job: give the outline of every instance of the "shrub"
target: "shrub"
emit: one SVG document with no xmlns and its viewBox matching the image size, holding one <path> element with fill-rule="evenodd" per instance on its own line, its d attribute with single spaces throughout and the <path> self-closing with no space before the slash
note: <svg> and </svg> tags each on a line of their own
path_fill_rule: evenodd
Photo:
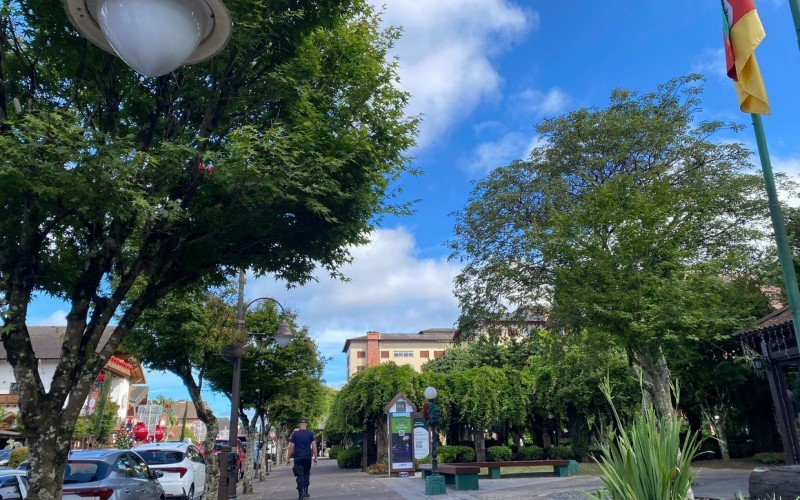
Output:
<svg viewBox="0 0 800 500">
<path fill-rule="evenodd" d="M 535 446 L 529 446 L 521 447 L 518 452 L 517 456 L 519 460 L 541 460 L 544 456 L 544 452 L 543 448 L 533 445 Z"/>
<path fill-rule="evenodd" d="M 461 446 L 437 446 L 437 458 L 440 463 L 461 463 L 474 461 L 475 457 L 475 453 L 473 449 L 467 446 L 459 445 Z"/>
<path fill-rule="evenodd" d="M 547 449 L 547 455 L 548 459 L 554 460 L 558 460 L 569 459 L 573 457 L 572 449 L 568 446 L 552 446 Z"/>
<path fill-rule="evenodd" d="M 760 453 L 755 455 L 755 458 L 759 463 L 767 465 L 776 465 L 784 463 L 784 455 L 779 453 Z"/>
<path fill-rule="evenodd" d="M 487 449 L 487 456 L 490 461 L 506 461 L 511 459 L 512 455 L 512 451 L 509 447 L 500 445 L 502 446 L 494 446 Z"/>
<path fill-rule="evenodd" d="M 22 448 L 17 448 L 12 451 L 9 457 L 8 466 L 10 469 L 14 469 L 18 468 L 21 463 L 25 461 L 28 457 L 29 451 L 27 447 L 20 447 Z"/>
<path fill-rule="evenodd" d="M 699 435 L 695 432 L 682 439 L 683 423 L 678 417 L 660 419 L 650 405 L 645 411 L 636 413 L 630 426 L 623 425 L 614 405 L 611 393 L 610 382 L 607 377 L 601 388 L 612 409 L 619 431 L 611 435 L 608 444 L 602 446 L 603 456 L 598 463 L 602 472 L 602 483 L 606 490 L 588 497 L 598 500 L 685 499 L 691 488 L 693 481 L 690 467 L 700 448 Z"/>
<path fill-rule="evenodd" d="M 337 463 L 340 468 L 347 468 L 352 469 L 361 467 L 362 451 L 358 448 L 347 448 L 349 449 L 344 449 L 339 452 L 337 458 Z"/>
<path fill-rule="evenodd" d="M 437 458 L 439 463 L 455 463 L 457 459 L 458 451 L 456 446 L 437 446 Z"/>
<path fill-rule="evenodd" d="M 471 462 L 475 461 L 475 451 L 472 447 L 464 445 L 456 446 L 457 450 L 457 455 L 456 460 L 460 463 Z"/>
<path fill-rule="evenodd" d="M 345 449 L 345 447 L 340 445 L 332 445 L 328 450 L 328 454 L 329 458 L 333 459 L 337 459 L 339 453 Z"/>
<path fill-rule="evenodd" d="M 388 464 L 382 461 L 369 466 L 368 466 L 366 471 L 370 474 L 379 475 L 384 474 L 382 475 L 388 474 L 389 470 L 388 468 Z"/>
</svg>

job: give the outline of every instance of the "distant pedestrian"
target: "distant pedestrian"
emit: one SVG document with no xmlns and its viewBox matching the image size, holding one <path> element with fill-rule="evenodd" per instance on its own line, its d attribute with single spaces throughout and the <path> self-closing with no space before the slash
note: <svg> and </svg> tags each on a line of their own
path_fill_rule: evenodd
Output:
<svg viewBox="0 0 800 500">
<path fill-rule="evenodd" d="M 294 432 L 291 437 L 288 449 L 287 466 L 294 457 L 294 463 L 293 472 L 296 478 L 297 488 L 299 494 L 298 498 L 302 499 L 310 497 L 308 490 L 310 483 L 310 472 L 312 460 L 315 465 L 317 464 L 318 451 L 314 434 L 307 429 L 308 424 L 305 419 L 301 419 L 298 425 L 299 429 Z"/>
</svg>

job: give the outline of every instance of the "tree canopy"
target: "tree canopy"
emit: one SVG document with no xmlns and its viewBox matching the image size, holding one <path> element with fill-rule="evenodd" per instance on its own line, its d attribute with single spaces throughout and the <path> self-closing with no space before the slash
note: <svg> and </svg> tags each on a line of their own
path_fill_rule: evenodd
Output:
<svg viewBox="0 0 800 500">
<path fill-rule="evenodd" d="M 36 0 L 9 0 L 0 7 L 0 225 L 0 289 L 2 293 L 3 342 L 23 394 L 22 411 L 26 427 L 40 439 L 31 448 L 32 481 L 35 498 L 55 497 L 61 474 L 46 479 L 66 461 L 67 440 L 56 445 L 51 436 L 68 436 L 91 381 L 143 312 L 172 290 L 207 276 L 222 281 L 235 266 L 273 274 L 293 283 L 303 283 L 318 266 L 334 274 L 349 258 L 345 247 L 362 241 L 381 213 L 402 209 L 386 203 L 390 183 L 406 168 L 405 151 L 413 144 L 417 120 L 405 117 L 408 96 L 398 88 L 396 65 L 386 54 L 399 30 L 381 30 L 376 12 L 363 0 L 227 0 L 235 28 L 228 47 L 214 59 L 153 79 L 140 77 L 115 57 L 86 42 L 69 24 L 61 4 Z M 67 330 L 60 363 L 48 394 L 44 392 L 26 329 L 28 303 L 40 292 L 69 302 Z M 108 342 L 99 346 L 101 334 L 113 317 L 118 321 Z"/>
<path fill-rule="evenodd" d="M 631 364 L 640 372 L 645 389 L 661 415 L 673 413 L 669 371 L 662 349 L 707 324 L 732 323 L 727 311 L 712 308 L 718 299 L 713 284 L 726 276 L 749 275 L 767 217 L 760 177 L 751 173 L 750 153 L 743 145 L 715 140 L 718 133 L 737 128 L 718 121 L 699 121 L 701 82 L 697 75 L 671 80 L 649 93 L 615 90 L 606 109 L 584 108 L 545 121 L 536 128 L 542 142 L 527 159 L 499 167 L 476 185 L 465 208 L 458 215 L 452 256 L 465 265 L 455 284 L 463 313 L 460 324 L 469 333 L 488 319 L 527 314 L 533 308 L 547 308 L 553 322 L 569 332 L 584 332 L 611 340 L 624 349 Z"/>
</svg>

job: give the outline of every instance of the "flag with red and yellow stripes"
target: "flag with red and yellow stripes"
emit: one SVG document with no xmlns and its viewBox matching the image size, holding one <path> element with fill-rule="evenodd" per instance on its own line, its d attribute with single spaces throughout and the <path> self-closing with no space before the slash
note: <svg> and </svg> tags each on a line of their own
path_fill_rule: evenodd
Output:
<svg viewBox="0 0 800 500">
<path fill-rule="evenodd" d="M 754 52 L 766 35 L 755 7 L 753 0 L 722 0 L 724 32 L 724 39 L 728 76 L 733 79 L 741 111 L 756 114 L 769 114 L 770 110 L 765 87 Z"/>
</svg>

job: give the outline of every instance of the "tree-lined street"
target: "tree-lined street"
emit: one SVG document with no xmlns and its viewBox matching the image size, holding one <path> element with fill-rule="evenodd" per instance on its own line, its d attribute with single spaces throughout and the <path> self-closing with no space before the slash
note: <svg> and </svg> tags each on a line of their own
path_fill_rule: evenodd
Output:
<svg viewBox="0 0 800 500">
<path fill-rule="evenodd" d="M 796 277 L 800 247 L 800 153 L 796 133 L 800 1 L 731 0 L 680 10 L 644 2 L 580 7 L 504 0 L 421 2 L 349 0 L 1 0 L 0 5 L 0 344 L 0 496 L 50 500 L 65 497 L 201 497 L 305 498 L 309 466 L 328 453 L 311 472 L 314 498 L 572 498 L 582 494 L 601 500 L 684 500 L 694 496 L 800 497 L 800 415 L 800 293 Z M 709 48 L 709 21 L 721 12 L 723 40 Z"/>
</svg>

